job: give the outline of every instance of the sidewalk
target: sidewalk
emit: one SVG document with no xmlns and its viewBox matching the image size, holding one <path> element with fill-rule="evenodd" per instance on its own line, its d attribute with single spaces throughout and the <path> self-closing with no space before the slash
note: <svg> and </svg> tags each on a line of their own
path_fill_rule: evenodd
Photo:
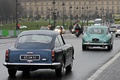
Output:
<svg viewBox="0 0 120 80">
<path fill-rule="evenodd" d="M 114 56 L 116 57 L 114 57 L 104 65 L 97 71 L 96 72 L 96 73 L 91 76 L 88 80 L 120 80 L 120 52 L 116 55 Z"/>
<path fill-rule="evenodd" d="M 110 65 L 94 80 L 120 80 L 120 57 L 118 58 Z"/>
</svg>

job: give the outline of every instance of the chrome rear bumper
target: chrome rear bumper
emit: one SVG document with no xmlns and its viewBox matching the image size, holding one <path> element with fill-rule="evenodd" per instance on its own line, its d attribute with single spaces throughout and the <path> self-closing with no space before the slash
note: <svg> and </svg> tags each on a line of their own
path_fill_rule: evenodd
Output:
<svg viewBox="0 0 120 80">
<path fill-rule="evenodd" d="M 32 69 L 33 68 L 37 69 L 50 68 L 54 69 L 60 67 L 61 65 L 61 63 L 60 62 L 50 63 L 10 63 L 4 62 L 6 63 L 2 64 L 8 68 L 14 68 L 19 69 L 28 68 Z"/>
</svg>

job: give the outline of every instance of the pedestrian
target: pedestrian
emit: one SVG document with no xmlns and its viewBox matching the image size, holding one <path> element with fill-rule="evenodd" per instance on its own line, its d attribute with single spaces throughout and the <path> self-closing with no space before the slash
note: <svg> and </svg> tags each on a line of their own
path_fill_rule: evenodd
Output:
<svg viewBox="0 0 120 80">
<path fill-rule="evenodd" d="M 60 34 L 62 34 L 62 26 L 60 26 Z"/>
</svg>

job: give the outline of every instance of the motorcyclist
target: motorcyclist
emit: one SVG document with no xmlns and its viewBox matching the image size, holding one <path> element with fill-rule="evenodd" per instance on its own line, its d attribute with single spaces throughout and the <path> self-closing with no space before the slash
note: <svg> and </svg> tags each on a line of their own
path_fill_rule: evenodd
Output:
<svg viewBox="0 0 120 80">
<path fill-rule="evenodd" d="M 75 31 L 78 30 L 79 30 L 79 33 L 81 33 L 81 28 L 78 23 L 77 25 L 76 23 L 75 27 Z"/>
</svg>

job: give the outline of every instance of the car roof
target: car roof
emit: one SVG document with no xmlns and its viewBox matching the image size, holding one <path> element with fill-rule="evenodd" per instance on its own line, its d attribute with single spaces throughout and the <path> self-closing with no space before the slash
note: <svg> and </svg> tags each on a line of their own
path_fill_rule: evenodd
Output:
<svg viewBox="0 0 120 80">
<path fill-rule="evenodd" d="M 89 28 L 109 28 L 106 26 L 99 25 L 96 25 L 92 26 L 87 27 Z"/>
<path fill-rule="evenodd" d="M 113 25 L 109 25 L 112 26 L 118 26 L 115 24 L 111 24 Z"/>
<path fill-rule="evenodd" d="M 25 35 L 27 35 L 38 34 L 51 36 L 56 36 L 60 34 L 60 33 L 55 31 L 49 30 L 27 30 L 29 31 L 24 31 L 19 34 L 18 37 Z"/>
</svg>

